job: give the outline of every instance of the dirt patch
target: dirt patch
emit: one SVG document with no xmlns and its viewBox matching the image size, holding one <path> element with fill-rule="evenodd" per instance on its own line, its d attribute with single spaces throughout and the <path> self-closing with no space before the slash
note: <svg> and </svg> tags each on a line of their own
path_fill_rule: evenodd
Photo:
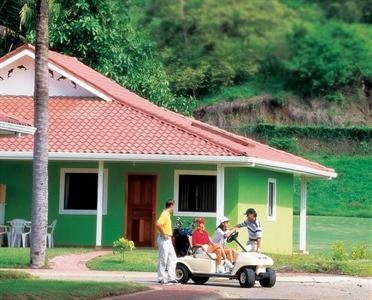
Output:
<svg viewBox="0 0 372 300">
<path fill-rule="evenodd" d="M 235 128 L 240 127 L 245 124 L 268 123 L 275 124 L 302 125 L 318 125 L 341 126 L 372 126 L 372 117 L 370 112 L 372 107 L 372 98 L 362 97 L 356 101 L 349 99 L 342 105 L 320 99 L 304 99 L 294 96 L 288 97 L 283 105 L 278 104 L 277 100 L 268 93 L 248 99 L 239 99 L 231 102 L 227 101 L 202 107 L 194 111 L 193 116 L 197 119 L 222 128 Z"/>
</svg>

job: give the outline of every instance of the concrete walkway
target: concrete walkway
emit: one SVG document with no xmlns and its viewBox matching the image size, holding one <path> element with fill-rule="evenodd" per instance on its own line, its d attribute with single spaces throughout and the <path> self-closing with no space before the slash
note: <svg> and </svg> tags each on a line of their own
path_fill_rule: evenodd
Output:
<svg viewBox="0 0 372 300">
<path fill-rule="evenodd" d="M 153 289 L 150 291 L 131 295 L 115 297 L 111 299 L 142 299 L 160 299 L 164 300 L 169 299 L 173 300 L 177 296 L 177 300 L 190 299 L 210 299 L 227 298 L 223 293 L 223 289 L 217 287 L 221 284 L 228 284 L 229 280 L 217 278 L 211 278 L 209 282 L 211 284 L 215 283 L 215 287 L 205 288 L 206 286 L 185 285 L 179 286 L 162 286 L 157 283 L 156 272 L 140 272 L 118 271 L 99 271 L 91 270 L 86 267 L 86 262 L 96 257 L 110 253 L 110 251 L 94 251 L 92 252 L 65 255 L 53 258 L 49 262 L 50 269 L 20 269 L 19 271 L 28 272 L 42 279 L 67 280 L 116 282 L 129 281 L 148 284 Z M 277 283 L 306 283 L 310 284 L 321 283 L 335 284 L 340 283 L 344 283 L 358 285 L 371 286 L 371 278 L 366 278 L 347 276 L 323 274 L 295 273 L 277 273 Z"/>
<path fill-rule="evenodd" d="M 94 258 L 111 253 L 109 250 L 104 250 L 100 251 L 97 251 L 59 256 L 55 257 L 49 261 L 50 269 L 21 269 L 44 279 L 78 280 L 107 281 L 130 281 L 148 283 L 156 283 L 157 278 L 155 272 L 143 272 L 121 271 L 99 271 L 91 270 L 86 267 L 86 262 Z M 277 282 L 304 282 L 323 283 L 347 281 L 351 283 L 371 283 L 371 278 L 352 277 L 352 276 L 326 274 L 306 273 L 277 273 Z M 226 281 L 226 279 L 220 279 L 216 278 L 211 280 L 218 282 L 221 281 Z"/>
</svg>

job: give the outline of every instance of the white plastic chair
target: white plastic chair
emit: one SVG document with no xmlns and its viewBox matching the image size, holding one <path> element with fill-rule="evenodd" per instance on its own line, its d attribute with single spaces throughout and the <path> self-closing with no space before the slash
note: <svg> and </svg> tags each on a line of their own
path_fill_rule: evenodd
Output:
<svg viewBox="0 0 372 300">
<path fill-rule="evenodd" d="M 54 246 L 54 242 L 53 235 L 55 227 L 57 223 L 57 220 L 54 220 L 49 226 L 48 224 L 47 233 L 47 244 L 48 248 L 53 248 Z"/>
<path fill-rule="evenodd" d="M 11 227 L 10 230 L 10 235 L 8 235 L 8 240 L 10 241 L 9 246 L 10 247 L 20 247 L 22 243 L 22 246 L 24 249 L 26 246 L 27 236 L 29 236 L 31 232 L 31 222 L 27 221 L 23 219 L 13 219 L 13 220 L 9 222 Z"/>
</svg>

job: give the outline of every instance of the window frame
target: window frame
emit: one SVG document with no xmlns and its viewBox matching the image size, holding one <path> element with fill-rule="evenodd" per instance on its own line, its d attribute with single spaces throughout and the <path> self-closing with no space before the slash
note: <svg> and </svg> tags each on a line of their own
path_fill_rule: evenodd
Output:
<svg viewBox="0 0 372 300">
<path fill-rule="evenodd" d="M 217 184 L 218 186 L 217 175 L 217 171 L 205 170 L 175 170 L 174 175 L 174 199 L 176 203 L 173 214 L 174 216 L 195 217 L 215 217 L 217 216 L 218 206 L 218 198 L 217 194 L 218 190 Z M 196 175 L 215 176 L 216 178 L 216 212 L 203 212 L 183 211 L 179 211 L 179 181 L 180 175 Z"/>
<path fill-rule="evenodd" d="M 65 173 L 93 173 L 97 174 L 97 180 L 98 178 L 98 168 L 61 168 L 60 173 L 60 181 L 59 204 L 59 215 L 97 215 L 97 210 L 86 210 L 66 209 L 64 208 L 65 188 Z M 107 216 L 107 201 L 108 179 L 108 169 L 104 169 L 104 174 L 103 179 L 104 183 L 103 192 L 103 197 L 102 214 Z M 97 184 L 98 186 L 98 179 Z"/>
<path fill-rule="evenodd" d="M 276 179 L 274 178 L 270 178 L 268 179 L 267 196 L 267 219 L 270 221 L 276 221 L 276 216 L 277 198 L 277 186 Z M 270 209 L 270 184 L 271 182 L 274 186 L 273 191 L 273 207 L 272 212 L 273 210 L 273 215 L 271 216 L 269 215 Z"/>
</svg>

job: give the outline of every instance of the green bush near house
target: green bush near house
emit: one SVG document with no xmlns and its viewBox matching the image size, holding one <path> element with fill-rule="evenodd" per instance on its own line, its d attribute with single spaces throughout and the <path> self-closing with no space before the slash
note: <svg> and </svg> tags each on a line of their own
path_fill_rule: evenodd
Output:
<svg viewBox="0 0 372 300">
<path fill-rule="evenodd" d="M 300 149 L 297 140 L 294 138 L 272 138 L 270 142 L 269 141 L 269 145 L 277 149 L 289 152 L 295 154 L 297 154 L 298 153 Z"/>
</svg>

